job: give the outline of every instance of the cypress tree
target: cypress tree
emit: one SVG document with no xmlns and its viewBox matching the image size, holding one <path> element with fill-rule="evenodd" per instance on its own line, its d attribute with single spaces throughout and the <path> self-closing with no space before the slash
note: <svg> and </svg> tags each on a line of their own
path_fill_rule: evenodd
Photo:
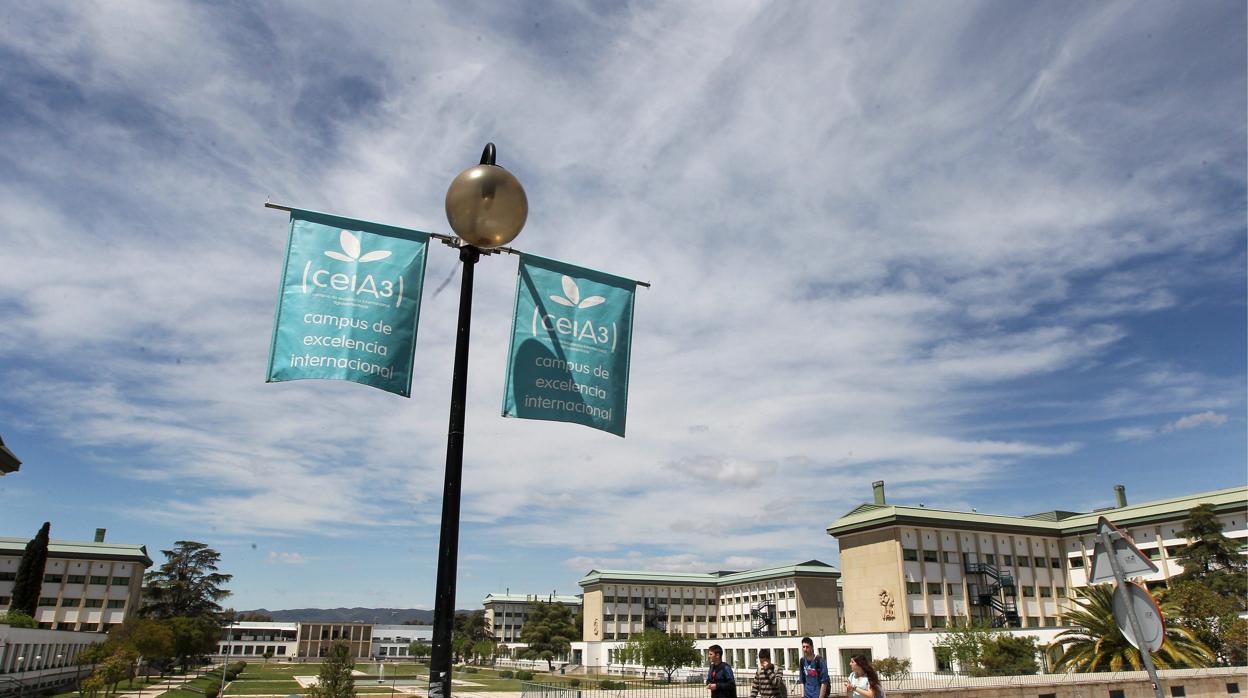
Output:
<svg viewBox="0 0 1248 698">
<path fill-rule="evenodd" d="M 27 543 L 17 571 L 11 599 L 10 610 L 21 611 L 35 618 L 41 592 L 50 534 L 50 522 L 45 522 L 34 539 Z"/>
</svg>

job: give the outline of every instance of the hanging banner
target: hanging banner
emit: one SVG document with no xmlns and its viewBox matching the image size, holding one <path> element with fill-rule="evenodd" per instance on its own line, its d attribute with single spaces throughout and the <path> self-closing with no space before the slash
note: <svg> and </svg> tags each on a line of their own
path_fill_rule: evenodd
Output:
<svg viewBox="0 0 1248 698">
<path fill-rule="evenodd" d="M 313 378 L 349 380 L 408 397 L 411 389 L 411 371 L 429 237 L 426 233 L 308 211 L 292 210 L 286 261 L 283 272 L 266 382 Z"/>
<path fill-rule="evenodd" d="M 502 416 L 582 424 L 623 437 L 625 432 L 635 281 L 527 254 L 521 255 Z"/>
</svg>

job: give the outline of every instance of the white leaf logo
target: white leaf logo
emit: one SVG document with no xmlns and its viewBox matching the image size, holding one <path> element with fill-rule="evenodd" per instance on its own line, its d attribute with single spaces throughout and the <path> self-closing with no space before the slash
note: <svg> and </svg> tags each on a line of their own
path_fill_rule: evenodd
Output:
<svg viewBox="0 0 1248 698">
<path fill-rule="evenodd" d="M 393 252 L 386 250 L 377 250 L 361 255 L 361 246 L 359 238 L 347 230 L 341 230 L 340 235 L 340 245 L 343 251 L 339 252 L 330 250 L 324 251 L 325 255 L 333 259 L 345 262 L 353 262 L 366 263 L 381 260 L 390 257 Z"/>
<path fill-rule="evenodd" d="M 562 278 L 562 286 L 566 298 L 556 295 L 549 296 L 549 299 L 564 306 L 578 308 L 587 308 L 596 306 L 604 303 L 606 299 L 601 296 L 590 296 L 583 299 L 580 298 L 580 292 L 575 280 L 565 274 Z"/>
</svg>

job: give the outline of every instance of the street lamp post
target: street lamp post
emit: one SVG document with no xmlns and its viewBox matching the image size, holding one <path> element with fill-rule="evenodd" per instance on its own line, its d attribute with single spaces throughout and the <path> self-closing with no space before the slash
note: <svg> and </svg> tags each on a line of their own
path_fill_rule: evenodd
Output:
<svg viewBox="0 0 1248 698">
<path fill-rule="evenodd" d="M 507 244 L 519 234 L 527 218 L 528 206 L 524 189 L 513 175 L 497 165 L 495 145 L 489 142 L 483 151 L 480 164 L 464 171 L 453 180 L 446 194 L 445 204 L 448 222 L 458 237 L 459 258 L 463 263 L 447 446 L 429 682 L 429 698 L 451 698 L 452 633 L 454 618 L 465 410 L 474 270 L 480 256 Z"/>
</svg>

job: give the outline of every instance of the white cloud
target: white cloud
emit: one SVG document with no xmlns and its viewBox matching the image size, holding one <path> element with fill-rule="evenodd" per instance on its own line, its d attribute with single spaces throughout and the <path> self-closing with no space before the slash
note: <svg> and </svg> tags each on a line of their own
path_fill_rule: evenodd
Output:
<svg viewBox="0 0 1248 698">
<path fill-rule="evenodd" d="M 1227 421 L 1227 416 L 1210 411 L 1205 411 L 1180 418 L 1157 427 L 1123 427 L 1115 430 L 1115 437 L 1121 441 L 1138 441 L 1147 440 L 1163 434 L 1205 426 L 1218 427 Z"/>
<path fill-rule="evenodd" d="M 266 557 L 266 562 L 270 564 L 306 564 L 309 560 L 300 553 L 292 552 L 270 551 Z"/>
</svg>

